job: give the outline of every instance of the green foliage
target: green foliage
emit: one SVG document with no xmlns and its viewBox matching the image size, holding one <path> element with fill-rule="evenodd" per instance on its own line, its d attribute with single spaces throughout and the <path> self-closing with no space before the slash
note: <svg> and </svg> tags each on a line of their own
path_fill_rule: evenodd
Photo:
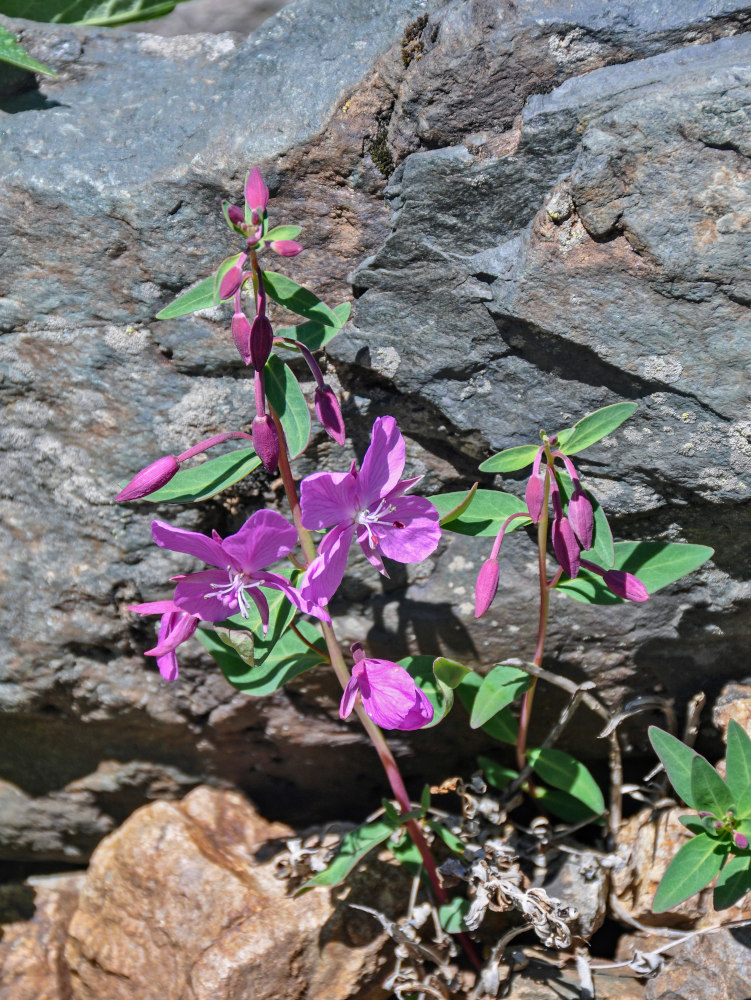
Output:
<svg viewBox="0 0 751 1000">
<path fill-rule="evenodd" d="M 307 404 L 296 378 L 289 367 L 275 356 L 271 355 L 265 367 L 264 374 L 266 396 L 279 417 L 284 430 L 290 455 L 293 459 L 303 452 L 307 446 L 311 431 L 311 418 Z"/>
<path fill-rule="evenodd" d="M 267 232 L 264 237 L 264 242 L 268 242 L 284 240 L 295 240 L 301 231 L 301 227 L 294 225 L 281 225 L 275 227 Z"/>
<path fill-rule="evenodd" d="M 166 306 L 156 314 L 156 318 L 162 320 L 175 318 L 211 308 L 218 304 L 218 299 L 215 298 L 215 277 L 211 275 L 180 295 L 173 302 Z"/>
<path fill-rule="evenodd" d="M 650 595 L 697 569 L 715 553 L 707 546 L 684 543 L 631 541 L 615 543 L 613 568 L 630 572 L 644 583 Z M 574 580 L 564 579 L 557 584 L 555 589 L 580 602 L 601 605 L 624 603 L 623 599 L 611 593 L 600 577 L 582 568 Z"/>
<path fill-rule="evenodd" d="M 653 725 L 648 731 L 649 738 L 653 748 L 660 760 L 673 787 L 679 796 L 685 803 L 693 808 L 697 808 L 693 798 L 691 777 L 693 761 L 698 755 L 694 750 L 688 747 L 675 737 Z"/>
<path fill-rule="evenodd" d="M 524 445 L 503 450 L 483 462 L 479 467 L 479 471 L 491 473 L 501 473 L 521 470 L 532 464 L 539 449 L 539 445 Z"/>
<path fill-rule="evenodd" d="M 442 657 L 436 658 L 424 655 L 407 657 L 398 661 L 398 665 L 403 666 L 429 699 L 434 711 L 433 719 L 429 725 L 422 728 L 431 728 L 438 724 L 446 716 L 453 706 L 454 690 L 460 683 L 463 677 L 469 673 L 468 669 L 460 664 Z"/>
<path fill-rule="evenodd" d="M 729 845 L 709 836 L 706 832 L 697 835 L 681 847 L 671 862 L 658 887 L 653 904 L 653 911 L 658 914 L 679 904 L 704 888 L 719 874 L 729 851 Z"/>
<path fill-rule="evenodd" d="M 439 525 L 443 527 L 460 517 L 469 507 L 478 489 L 479 483 L 475 483 L 469 491 L 459 503 L 447 513 L 443 514 L 440 518 Z"/>
<path fill-rule="evenodd" d="M 0 24 L 0 61 L 13 65 L 23 70 L 38 73 L 43 73 L 53 77 L 58 76 L 54 71 L 31 57 L 8 29 Z M 0 2 L 0 12 L 5 13 L 2 6 Z M 29 16 L 24 13 L 16 16 Z"/>
<path fill-rule="evenodd" d="M 577 422 L 573 428 L 558 432 L 558 446 L 562 452 L 568 455 L 576 454 L 596 443 L 611 433 L 629 418 L 637 409 L 637 403 L 619 403 L 602 408 L 587 415 Z"/>
<path fill-rule="evenodd" d="M 482 731 L 500 742 L 515 744 L 517 738 L 518 730 L 516 719 L 509 708 L 504 708 L 480 727 Z M 471 716 L 477 694 L 484 679 L 477 673 L 469 672 L 462 680 L 456 690 L 462 705 Z"/>
<path fill-rule="evenodd" d="M 309 320 L 301 325 L 281 328 L 276 331 L 276 336 L 299 341 L 312 351 L 319 350 L 338 334 L 347 321 L 351 312 L 351 305 L 348 301 L 340 304 L 332 309 L 333 314 L 337 317 L 339 324 L 338 328 L 315 320 Z M 288 349 L 295 350 L 288 345 L 281 345 Z"/>
<path fill-rule="evenodd" d="M 300 892 L 317 887 L 334 887 L 340 885 L 368 853 L 388 839 L 398 827 L 387 815 L 375 821 L 362 826 L 345 834 L 336 856 L 326 869 L 305 882 Z"/>
<path fill-rule="evenodd" d="M 532 680 L 529 674 L 515 667 L 504 665 L 496 665 L 483 679 L 474 698 L 470 719 L 470 728 L 475 729 L 480 728 L 529 688 Z"/>
<path fill-rule="evenodd" d="M 446 523 L 447 529 L 465 535 L 484 537 L 491 537 L 496 535 L 504 522 L 510 515 L 527 511 L 526 503 L 511 494 L 500 491 L 486 490 L 477 490 L 466 508 L 458 515 L 454 515 L 455 509 L 467 498 L 463 492 L 440 494 L 429 498 L 442 518 L 449 513 L 453 515 Z M 507 532 L 533 522 L 527 517 L 513 520 L 508 527 Z"/>
<path fill-rule="evenodd" d="M 439 907 L 439 919 L 442 927 L 448 934 L 456 934 L 466 932 L 468 929 L 464 920 L 471 906 L 471 902 L 463 897 L 457 897 L 447 903 Z"/>
<path fill-rule="evenodd" d="M 503 790 L 514 780 L 519 777 L 519 772 L 512 768 L 506 767 L 487 757 L 481 755 L 478 759 L 478 763 L 483 772 L 486 781 L 492 786 L 499 790 Z"/>
<path fill-rule="evenodd" d="M 181 0 L 0 0 L 0 13 L 10 17 L 18 17 L 41 22 L 101 26 L 115 26 L 130 22 L 147 20 L 164 16 L 170 13 Z"/>
<path fill-rule="evenodd" d="M 528 750 L 528 760 L 536 774 L 552 788 L 561 790 L 581 804 L 594 815 L 599 815 L 605 811 L 605 804 L 602 792 L 588 769 L 580 762 L 565 752 L 552 748 L 541 748 Z"/>
<path fill-rule="evenodd" d="M 713 894 L 713 905 L 716 910 L 724 909 L 733 905 L 751 889 L 751 852 L 746 851 L 731 858 L 723 868 L 719 875 Z"/>
<path fill-rule="evenodd" d="M 692 761 L 691 772 L 691 791 L 693 807 L 700 811 L 706 811 L 719 818 L 727 814 L 728 810 L 734 809 L 734 799 L 729 787 L 717 772 L 704 758 L 697 754 Z"/>
<path fill-rule="evenodd" d="M 737 805 L 737 814 L 742 820 L 751 816 L 751 739 L 742 727 L 734 720 L 730 720 L 728 730 L 726 764 L 726 781 Z"/>
<path fill-rule="evenodd" d="M 606 569 L 612 568 L 615 556 L 614 544 L 612 534 L 607 518 L 596 497 L 584 488 L 585 494 L 593 507 L 594 527 L 592 545 L 589 550 L 581 552 L 581 558 L 586 559 L 599 565 Z M 573 493 L 573 482 L 567 473 L 556 469 L 556 473 L 564 506 L 567 507 Z M 591 574 L 597 580 L 601 582 L 598 576 Z"/>
<path fill-rule="evenodd" d="M 208 499 L 247 476 L 262 463 L 251 447 L 237 450 L 207 461 L 192 468 L 181 470 L 163 487 L 143 499 L 153 503 L 191 503 Z"/>
<path fill-rule="evenodd" d="M 320 300 L 314 293 L 299 285 L 291 279 L 275 272 L 263 271 L 263 277 L 264 285 L 268 294 L 272 299 L 292 312 L 310 320 L 317 321 L 338 331 L 341 325 L 337 314 Z"/>
</svg>

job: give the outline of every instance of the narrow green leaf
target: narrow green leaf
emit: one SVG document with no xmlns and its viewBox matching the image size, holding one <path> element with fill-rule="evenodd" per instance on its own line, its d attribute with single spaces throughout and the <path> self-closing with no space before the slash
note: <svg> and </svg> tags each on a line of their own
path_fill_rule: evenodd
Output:
<svg viewBox="0 0 751 1000">
<path fill-rule="evenodd" d="M 300 891 L 318 887 L 332 887 L 340 885 L 367 854 L 390 837 L 396 828 L 392 822 L 385 817 L 346 833 L 343 838 L 336 856 L 326 869 L 305 882 Z"/>
<path fill-rule="evenodd" d="M 222 491 L 245 477 L 262 463 L 251 447 L 233 451 L 205 462 L 192 468 L 181 470 L 163 487 L 143 499 L 153 503 L 185 503 L 202 501 Z"/>
<path fill-rule="evenodd" d="M 693 807 L 700 811 L 708 811 L 719 819 L 725 816 L 734 805 L 733 795 L 725 782 L 715 769 L 702 757 L 697 754 L 694 758 L 691 765 L 691 791 Z"/>
<path fill-rule="evenodd" d="M 633 414 L 637 408 L 637 403 L 619 403 L 602 408 L 587 415 L 576 423 L 570 436 L 565 439 L 565 443 L 561 447 L 559 438 L 559 445 L 565 454 L 570 455 L 578 453 L 597 442 L 611 433 Z"/>
<path fill-rule="evenodd" d="M 592 545 L 590 549 L 581 553 L 581 557 L 597 564 L 607 570 L 612 568 L 615 555 L 613 536 L 606 516 L 596 497 L 584 488 L 585 494 L 593 507 L 594 527 Z M 573 482 L 567 473 L 556 469 L 563 501 L 566 508 L 573 494 Z"/>
<path fill-rule="evenodd" d="M 214 297 L 214 285 L 215 279 L 213 275 L 195 285 L 157 313 L 156 318 L 162 320 L 175 318 L 211 308 L 219 303 Z"/>
<path fill-rule="evenodd" d="M 272 299 L 292 312 L 311 320 L 316 320 L 339 331 L 341 325 L 339 316 L 310 291 L 283 275 L 269 271 L 263 271 L 264 284 L 268 294 Z"/>
<path fill-rule="evenodd" d="M 444 904 L 439 907 L 439 919 L 442 927 L 448 934 L 455 934 L 466 932 L 467 928 L 464 919 L 469 911 L 471 905 L 470 901 L 462 897 L 456 897 L 448 903 Z"/>
<path fill-rule="evenodd" d="M 511 494 L 500 491 L 478 490 L 465 510 L 445 525 L 447 529 L 465 535 L 484 537 L 491 537 L 497 534 L 503 523 L 510 515 L 527 511 L 526 503 Z M 452 512 L 465 497 L 463 492 L 436 495 L 429 498 L 441 517 Z M 532 523 L 528 517 L 513 520 L 506 530 L 510 532 L 521 526 Z"/>
<path fill-rule="evenodd" d="M 537 785 L 534 789 L 534 798 L 547 810 L 566 823 L 579 823 L 588 820 L 595 821 L 600 814 L 595 812 L 582 802 L 568 793 L 556 788 L 549 788 Z"/>
<path fill-rule="evenodd" d="M 541 748 L 528 750 L 528 759 L 535 772 L 548 784 L 567 793 L 583 804 L 595 814 L 599 815 L 606 809 L 602 792 L 590 772 L 583 764 L 564 752 L 553 748 Z"/>
<path fill-rule="evenodd" d="M 514 780 L 519 777 L 519 772 L 512 768 L 506 767 L 484 756 L 478 757 L 478 764 L 482 770 L 485 778 L 490 785 L 499 790 L 503 790 Z"/>
<path fill-rule="evenodd" d="M 518 733 L 518 727 L 515 717 L 509 708 L 504 708 L 481 727 L 482 731 L 500 742 L 515 744 Z M 456 691 L 465 710 L 471 715 L 476 697 L 482 683 L 483 679 L 479 674 L 470 671 L 462 680 Z"/>
<path fill-rule="evenodd" d="M 32 72 L 43 73 L 53 77 L 58 76 L 54 71 L 31 57 L 20 44 L 12 33 L 0 24 L 0 60 L 24 70 Z M 22 13 L 16 16 L 29 17 Z M 0 12 L 5 13 L 4 9 Z"/>
<path fill-rule="evenodd" d="M 395 844 L 393 840 L 389 842 L 388 846 L 394 857 L 411 875 L 416 876 L 420 875 L 423 869 L 423 861 L 419 851 L 409 835 L 405 832 L 402 837 Z"/>
<path fill-rule="evenodd" d="M 451 510 L 440 518 L 439 525 L 442 527 L 454 520 L 466 511 L 473 499 L 480 484 L 476 482 L 462 500 Z"/>
<path fill-rule="evenodd" d="M 715 910 L 725 909 L 735 904 L 743 896 L 751 890 L 751 852 L 731 857 L 720 873 L 713 894 L 713 905 Z"/>
<path fill-rule="evenodd" d="M 697 569 L 715 553 L 707 546 L 684 543 L 660 542 L 617 542 L 614 546 L 614 568 L 630 572 L 644 583 L 650 595 Z M 598 576 L 582 568 L 575 580 L 561 580 L 555 589 L 580 602 L 602 605 L 624 603 L 622 599 L 612 594 Z"/>
<path fill-rule="evenodd" d="M 523 469 L 532 464 L 539 450 L 539 446 L 533 445 L 525 445 L 503 450 L 487 459 L 478 467 L 481 472 L 499 473 L 510 472 Z"/>
<path fill-rule="evenodd" d="M 348 301 L 333 308 L 332 312 L 337 316 L 340 324 L 338 328 L 312 320 L 307 321 L 301 325 L 281 328 L 276 331 L 276 336 L 298 341 L 305 345 L 311 351 L 319 350 L 338 334 L 347 321 L 351 311 L 351 305 Z M 297 350 L 288 345 L 279 345 L 289 350 Z"/>
<path fill-rule="evenodd" d="M 663 912 L 677 905 L 703 889 L 719 874 L 728 852 L 727 845 L 704 834 L 699 834 L 683 845 L 672 860 L 658 887 L 652 907 L 654 913 Z"/>
<path fill-rule="evenodd" d="M 449 849 L 460 856 L 463 856 L 466 850 L 466 846 L 462 840 L 440 822 L 435 820 L 427 820 L 427 825 L 433 832 L 439 836 Z"/>
<path fill-rule="evenodd" d="M 440 684 L 453 690 L 458 686 L 466 675 L 470 672 L 468 668 L 458 662 L 443 657 L 439 657 L 434 660 L 433 667 L 434 676 Z"/>
<path fill-rule="evenodd" d="M 301 227 L 294 225 L 280 225 L 268 231 L 264 236 L 264 240 L 268 242 L 282 240 L 294 240 L 301 233 Z"/>
<path fill-rule="evenodd" d="M 423 788 L 421 796 L 421 806 L 424 814 L 430 808 L 431 804 L 431 796 L 430 785 L 426 784 Z"/>
<path fill-rule="evenodd" d="M 699 755 L 675 737 L 657 727 L 651 726 L 648 730 L 648 735 L 653 748 L 661 762 L 672 785 L 678 796 L 688 805 L 693 808 L 698 809 L 693 797 L 691 779 L 693 759 Z"/>
<path fill-rule="evenodd" d="M 275 355 L 271 355 L 265 367 L 265 387 L 267 398 L 277 413 L 284 429 L 291 458 L 296 457 L 304 451 L 310 438 L 311 428 L 311 418 L 307 404 L 296 378 L 290 368 Z"/>
<path fill-rule="evenodd" d="M 751 817 L 751 739 L 735 719 L 731 719 L 729 723 L 727 741 L 726 770 L 726 781 L 735 799 L 739 818 Z"/>
<path fill-rule="evenodd" d="M 512 666 L 497 665 L 483 679 L 475 698 L 470 719 L 470 728 L 477 729 L 484 725 L 502 709 L 509 705 L 531 686 L 531 676 L 524 671 Z"/>
</svg>

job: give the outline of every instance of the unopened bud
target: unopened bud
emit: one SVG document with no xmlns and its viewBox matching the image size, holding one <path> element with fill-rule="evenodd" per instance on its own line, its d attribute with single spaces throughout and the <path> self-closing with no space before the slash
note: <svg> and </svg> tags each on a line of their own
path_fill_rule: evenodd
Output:
<svg viewBox="0 0 751 1000">
<path fill-rule="evenodd" d="M 257 315 L 254 319 L 250 329 L 249 342 L 250 362 L 256 371 L 262 371 L 269 358 L 273 344 L 273 329 L 271 323 L 265 315 Z"/>
<path fill-rule="evenodd" d="M 161 488 L 168 483 L 179 470 L 179 464 L 176 458 L 170 455 L 162 457 L 139 472 L 115 498 L 116 502 L 121 502 L 139 499 L 145 497 Z"/>
<path fill-rule="evenodd" d="M 241 265 L 237 264 L 228 269 L 222 278 L 219 288 L 219 297 L 223 300 L 230 298 L 236 293 L 241 286 L 244 277 Z"/>
<path fill-rule="evenodd" d="M 242 359 L 246 365 L 250 364 L 251 360 L 250 340 L 251 332 L 251 325 L 247 318 L 243 312 L 236 312 L 233 316 L 231 327 L 232 334 L 235 345 Z"/>
<path fill-rule="evenodd" d="M 580 547 L 573 530 L 567 518 L 563 515 L 554 517 L 551 532 L 553 547 L 556 558 L 564 572 L 569 578 L 574 579 L 578 574 L 580 566 Z"/>
<path fill-rule="evenodd" d="M 238 226 L 244 224 L 244 215 L 241 209 L 234 205 L 229 205 L 227 209 L 227 215 L 231 223 Z"/>
<path fill-rule="evenodd" d="M 592 504 L 582 489 L 575 489 L 568 506 L 567 515 L 574 532 L 581 544 L 582 548 L 586 551 L 590 549 L 592 545 L 594 526 L 594 516 Z"/>
<path fill-rule="evenodd" d="M 545 490 L 544 479 L 539 473 L 533 472 L 528 481 L 525 495 L 525 499 L 530 517 L 535 524 L 539 521 L 542 511 Z"/>
<path fill-rule="evenodd" d="M 749 846 L 749 842 L 748 837 L 743 834 L 739 832 L 735 831 L 733 834 L 733 838 L 735 846 L 742 850 L 746 850 Z"/>
<path fill-rule="evenodd" d="M 316 414 L 322 426 L 328 435 L 340 445 L 345 445 L 345 428 L 338 400 L 330 385 L 325 384 L 315 389 L 314 403 Z"/>
<path fill-rule="evenodd" d="M 602 573 L 602 578 L 606 585 L 615 595 L 627 600 L 635 602 L 646 602 L 649 598 L 649 594 L 644 584 L 634 575 L 625 571 L 617 570 L 609 570 Z"/>
<path fill-rule="evenodd" d="M 476 584 L 475 597 L 475 617 L 480 618 L 486 613 L 495 597 L 498 588 L 500 568 L 498 559 L 491 557 L 484 562 L 479 572 Z"/>
<path fill-rule="evenodd" d="M 270 247 L 278 254 L 284 257 L 293 257 L 299 254 L 304 249 L 301 245 L 295 241 L 291 240 L 278 240 L 269 242 Z"/>
<path fill-rule="evenodd" d="M 254 167 L 249 173 L 246 179 L 245 190 L 245 197 L 246 205 L 252 209 L 258 211 L 262 214 L 265 210 L 268 204 L 269 198 L 269 191 L 263 180 L 259 167 Z"/>
<path fill-rule="evenodd" d="M 279 441 L 276 429 L 272 419 L 267 413 L 262 416 L 255 416 L 252 425 L 252 437 L 254 449 L 261 460 L 267 472 L 271 473 L 275 471 L 278 465 L 280 449 Z"/>
</svg>

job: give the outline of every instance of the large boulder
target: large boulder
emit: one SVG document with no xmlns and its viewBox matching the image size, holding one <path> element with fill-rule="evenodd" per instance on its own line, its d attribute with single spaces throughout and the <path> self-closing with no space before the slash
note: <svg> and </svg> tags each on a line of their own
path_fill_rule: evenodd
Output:
<svg viewBox="0 0 751 1000">
<path fill-rule="evenodd" d="M 295 0 L 252 36 L 157 37 L 9 21 L 33 55 L 58 69 L 58 79 L 1 88 L 3 190 L 0 194 L 0 393 L 3 400 L 0 541 L 4 549 L 1 706 L 0 857 L 79 860 L 139 803 L 208 781 L 241 785 L 273 817 L 365 812 L 384 787 L 373 756 L 357 729 L 338 722 L 336 685 L 325 675 L 307 674 L 286 691 L 257 702 L 233 692 L 198 647 L 186 648 L 180 681 L 168 687 L 142 658 L 154 630 L 125 611 L 128 604 L 167 596 L 169 577 L 195 567 L 149 542 L 149 505 L 112 506 L 118 482 L 148 461 L 215 431 L 247 424 L 253 399 L 222 312 L 156 324 L 158 308 L 208 272 L 233 249 L 218 208 L 222 197 L 239 198 L 245 169 L 258 162 L 271 185 L 275 219 L 302 222 L 305 250 L 286 270 L 331 300 L 356 297 L 352 322 L 328 352 L 342 384 L 352 449 L 345 458 L 320 437 L 296 469 L 341 468 L 365 447 L 374 415 L 394 412 L 408 440 L 408 466 L 426 492 L 471 484 L 481 459 L 607 403 L 634 398 L 640 410 L 611 440 L 582 456 L 582 468 L 621 536 L 704 542 L 718 550 L 714 563 L 642 607 L 590 608 L 556 599 L 550 629 L 550 665 L 595 680 L 612 702 L 656 688 L 677 699 L 741 676 L 749 622 L 748 511 L 751 416 L 745 384 L 749 336 L 748 4 L 716 0 L 609 6 L 540 0 L 527 4 L 425 0 Z M 442 651 L 475 663 L 531 653 L 536 586 L 522 540 L 508 540 L 498 601 L 480 625 L 471 624 L 473 585 L 486 545 L 453 535 L 425 565 L 397 568 L 386 582 L 355 561 L 337 610 L 343 639 L 366 639 L 376 656 Z M 248 484 L 200 508 L 158 508 L 158 515 L 189 528 L 235 530 L 251 510 L 278 499 L 276 485 L 257 473 Z M 415 780 L 429 758 L 429 778 L 471 767 L 472 749 L 458 722 L 451 738 L 422 734 L 394 745 Z"/>
</svg>

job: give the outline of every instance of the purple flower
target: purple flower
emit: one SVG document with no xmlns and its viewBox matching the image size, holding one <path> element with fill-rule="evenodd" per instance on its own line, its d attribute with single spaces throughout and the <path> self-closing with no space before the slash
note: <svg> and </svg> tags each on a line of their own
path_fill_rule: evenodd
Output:
<svg viewBox="0 0 751 1000">
<path fill-rule="evenodd" d="M 419 479 L 399 480 L 405 466 L 405 443 L 392 416 L 377 418 L 373 426 L 371 440 L 358 474 L 355 463 L 347 473 L 318 472 L 309 476 L 301 483 L 301 509 L 303 526 L 313 530 L 321 530 L 334 525 L 320 543 L 317 556 L 307 569 L 301 587 L 302 595 L 324 606 L 342 581 L 350 546 L 356 538 L 369 561 L 385 576 L 382 556 L 404 563 L 420 562 L 435 550 L 440 540 L 439 515 L 431 503 L 424 498 L 403 495 Z"/>
<path fill-rule="evenodd" d="M 168 483 L 179 470 L 179 462 L 173 455 L 162 457 L 140 471 L 136 475 L 120 492 L 115 498 L 118 503 L 142 498 L 156 491 Z"/>
<path fill-rule="evenodd" d="M 168 681 L 175 681 L 179 672 L 176 650 L 179 645 L 193 635 L 199 623 L 199 618 L 184 611 L 172 601 L 158 601 L 129 606 L 128 610 L 142 615 L 155 614 L 162 614 L 157 644 L 154 648 L 145 651 L 145 655 L 155 656 L 162 677 Z"/>
<path fill-rule="evenodd" d="M 366 714 L 379 726 L 385 729 L 414 730 L 429 724 L 433 718 L 433 707 L 427 697 L 404 668 L 391 661 L 365 657 L 360 645 L 356 643 L 352 650 L 356 658 L 351 677 L 342 696 L 339 714 L 343 720 L 352 713 L 359 695 Z"/>
<path fill-rule="evenodd" d="M 211 537 L 195 532 L 173 527 L 161 521 L 152 521 L 152 535 L 157 545 L 167 549 L 192 555 L 217 568 L 178 577 L 173 602 L 180 609 L 201 620 L 219 622 L 236 613 L 248 618 L 250 600 L 254 603 L 259 613 L 265 634 L 268 628 L 269 614 L 268 602 L 259 587 L 281 590 L 297 609 L 327 620 L 328 616 L 317 607 L 309 605 L 284 576 L 265 570 L 266 566 L 288 555 L 297 543 L 297 530 L 278 512 L 264 510 L 253 513 L 237 533 L 223 540 L 215 531 Z"/>
</svg>

